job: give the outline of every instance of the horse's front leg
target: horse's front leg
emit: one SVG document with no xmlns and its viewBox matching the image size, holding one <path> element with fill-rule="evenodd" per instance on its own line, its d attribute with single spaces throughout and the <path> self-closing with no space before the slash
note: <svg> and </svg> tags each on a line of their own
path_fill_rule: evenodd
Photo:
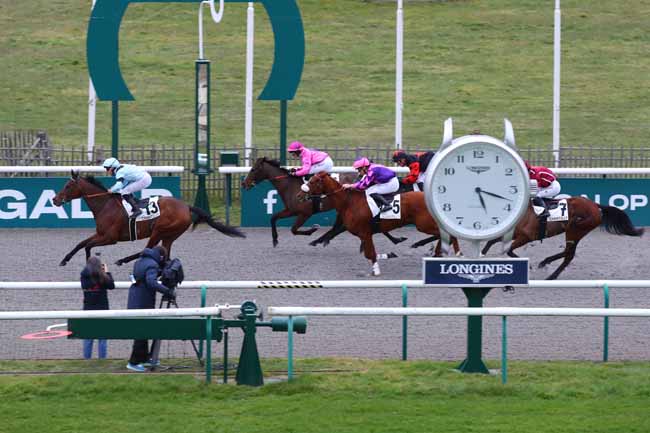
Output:
<svg viewBox="0 0 650 433">
<path fill-rule="evenodd" d="M 372 238 L 372 234 L 368 234 L 360 236 L 362 244 L 364 255 L 371 263 L 371 276 L 379 276 L 381 273 L 379 265 L 377 261 L 377 256 L 376 252 Z"/>
<path fill-rule="evenodd" d="M 91 242 L 99 238 L 97 234 L 94 235 L 82 241 L 73 248 L 64 258 L 60 263 L 59 266 L 65 266 L 74 255 L 81 249 L 85 247 Z"/>
<path fill-rule="evenodd" d="M 287 208 L 286 208 L 281 211 L 277 213 L 272 215 L 270 222 L 271 223 L 273 246 L 277 248 L 278 241 L 278 237 L 276 221 L 279 219 L 290 217 L 296 214 Z"/>
<path fill-rule="evenodd" d="M 418 241 L 411 245 L 411 248 L 417 248 L 425 245 L 429 243 L 433 242 L 438 239 L 438 238 L 439 237 L 434 235 L 423 239 L 419 241 Z"/>
<path fill-rule="evenodd" d="M 575 254 L 578 242 L 576 241 L 567 241 L 567 243 L 563 254 L 564 258 L 563 262 L 560 265 L 546 280 L 552 280 L 556 279 L 563 270 L 568 266 L 575 256 Z M 547 264 L 551 262 L 550 257 L 546 259 L 544 261 L 545 263 L 548 260 Z"/>
<path fill-rule="evenodd" d="M 481 252 L 482 255 L 486 255 L 490 248 L 495 244 L 501 240 L 501 238 L 495 238 L 497 239 L 492 239 L 487 242 Z"/>
<path fill-rule="evenodd" d="M 318 230 L 319 226 L 316 225 L 309 229 L 305 230 L 298 230 L 306 221 L 311 215 L 299 214 L 298 215 L 295 222 L 292 226 L 291 229 L 292 234 L 296 235 L 311 236 L 314 232 Z"/>
<path fill-rule="evenodd" d="M 96 240 L 88 242 L 89 243 L 85 246 L 86 260 L 87 262 L 91 255 L 91 249 L 98 246 L 112 245 L 116 243 L 117 243 L 117 241 L 109 237 L 103 237 L 99 238 Z"/>
<path fill-rule="evenodd" d="M 387 238 L 395 245 L 400 243 L 408 239 L 409 238 L 403 237 L 396 237 L 392 236 L 389 232 L 383 232 L 383 235 Z"/>
</svg>

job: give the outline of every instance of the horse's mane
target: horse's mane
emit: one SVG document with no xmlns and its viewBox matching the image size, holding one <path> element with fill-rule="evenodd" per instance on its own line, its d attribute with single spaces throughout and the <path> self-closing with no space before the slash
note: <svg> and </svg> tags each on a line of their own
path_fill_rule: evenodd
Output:
<svg viewBox="0 0 650 433">
<path fill-rule="evenodd" d="M 284 171 L 284 172 L 288 172 L 288 170 L 287 169 L 282 167 L 280 161 L 276 159 L 273 159 L 265 157 L 264 156 L 263 161 L 271 165 Z"/>
<path fill-rule="evenodd" d="M 90 175 L 86 177 L 83 178 L 91 184 L 99 188 L 103 191 L 107 191 L 107 188 L 97 180 L 94 176 Z"/>
</svg>

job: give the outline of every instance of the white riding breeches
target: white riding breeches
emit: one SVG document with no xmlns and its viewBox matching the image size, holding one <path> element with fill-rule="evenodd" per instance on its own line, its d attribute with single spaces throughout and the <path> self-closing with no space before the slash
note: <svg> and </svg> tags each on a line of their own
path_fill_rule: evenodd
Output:
<svg viewBox="0 0 650 433">
<path fill-rule="evenodd" d="M 332 157 L 327 157 L 327 158 L 320 162 L 316 164 L 314 164 L 310 167 L 309 174 L 315 174 L 320 172 L 323 171 L 330 173 L 332 171 L 333 167 L 333 162 L 331 158 Z"/>
<path fill-rule="evenodd" d="M 397 177 L 393 177 L 390 181 L 382 184 L 377 184 L 373 185 L 366 189 L 366 196 L 370 196 L 370 195 L 375 193 L 382 194 L 388 194 L 393 193 L 398 191 L 399 187 L 399 182 Z"/>
<path fill-rule="evenodd" d="M 560 193 L 561 189 L 561 187 L 558 181 L 557 180 L 552 182 L 551 185 L 545 188 L 539 189 L 536 195 L 537 197 L 544 198 L 550 198 L 554 197 Z"/>
<path fill-rule="evenodd" d="M 146 172 L 145 175 L 139 180 L 134 182 L 127 185 L 118 192 L 122 195 L 132 194 L 150 186 L 152 182 L 151 176 Z"/>
</svg>

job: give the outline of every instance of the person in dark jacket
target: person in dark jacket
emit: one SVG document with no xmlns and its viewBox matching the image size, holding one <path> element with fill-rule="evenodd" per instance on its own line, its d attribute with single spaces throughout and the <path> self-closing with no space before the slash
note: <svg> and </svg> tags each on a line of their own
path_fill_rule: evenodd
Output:
<svg viewBox="0 0 650 433">
<path fill-rule="evenodd" d="M 175 291 L 161 284 L 158 280 L 162 270 L 167 253 L 164 247 L 158 246 L 151 249 L 146 248 L 142 251 L 140 259 L 134 264 L 133 274 L 134 282 L 129 289 L 127 309 L 154 309 L 156 302 L 156 292 L 160 292 L 167 297 L 171 298 L 175 298 Z M 145 365 L 149 360 L 149 355 L 148 340 L 134 340 L 132 353 L 128 363 L 127 368 L 133 371 L 142 372 L 146 371 Z"/>
<path fill-rule="evenodd" d="M 102 263 L 98 257 L 93 256 L 89 258 L 86 265 L 80 275 L 81 287 L 83 291 L 83 310 L 109 310 L 109 305 L 107 291 L 115 288 L 113 277 L 108 271 L 106 264 Z M 83 355 L 86 360 L 92 358 L 93 339 L 83 339 Z M 104 360 L 107 356 L 107 341 L 101 338 L 98 342 L 98 357 Z"/>
</svg>

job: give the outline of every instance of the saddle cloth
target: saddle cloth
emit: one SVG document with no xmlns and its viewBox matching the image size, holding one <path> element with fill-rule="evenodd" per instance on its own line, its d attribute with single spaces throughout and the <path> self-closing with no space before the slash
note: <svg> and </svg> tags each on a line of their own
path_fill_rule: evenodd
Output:
<svg viewBox="0 0 650 433">
<path fill-rule="evenodd" d="M 391 203 L 391 209 L 385 211 L 380 214 L 380 219 L 401 219 L 401 194 L 396 194 L 393 199 Z M 366 196 L 367 202 L 373 217 L 377 216 L 379 213 L 379 207 L 371 196 Z"/>
<path fill-rule="evenodd" d="M 568 221 L 569 217 L 568 204 L 566 199 L 547 201 L 548 208 L 549 214 L 547 221 Z M 538 216 L 544 211 L 544 207 L 534 206 L 533 207 L 536 215 Z"/>
<path fill-rule="evenodd" d="M 142 221 L 151 220 L 160 217 L 160 208 L 158 204 L 159 196 L 154 196 L 138 201 L 138 206 L 142 209 L 142 213 L 136 218 L 136 221 Z M 124 200 L 122 200 L 123 206 L 129 217 L 132 215 L 132 208 L 130 204 Z"/>
</svg>

